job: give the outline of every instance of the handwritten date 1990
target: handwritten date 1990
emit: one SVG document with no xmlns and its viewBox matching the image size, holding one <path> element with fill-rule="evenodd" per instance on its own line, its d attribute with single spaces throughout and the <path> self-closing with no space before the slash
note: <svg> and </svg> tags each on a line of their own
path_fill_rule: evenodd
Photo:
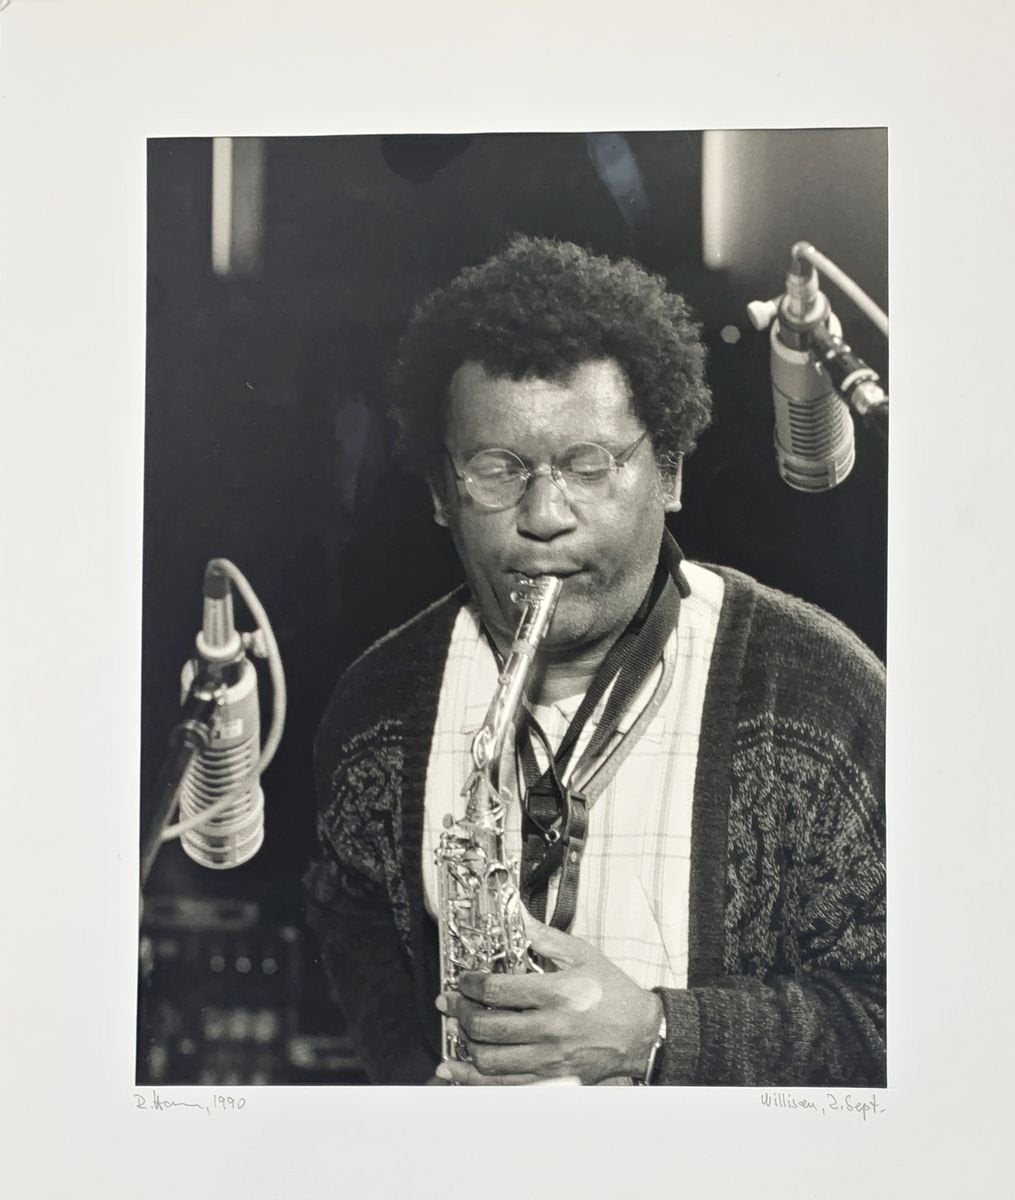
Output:
<svg viewBox="0 0 1015 1200">
<path fill-rule="evenodd" d="M 158 1092 L 153 1090 L 150 1099 L 140 1093 L 133 1093 L 136 1110 L 164 1111 L 175 1108 L 184 1108 L 204 1111 L 209 1115 L 216 1112 L 228 1112 L 241 1111 L 246 1105 L 246 1098 L 217 1094 L 213 1094 L 209 1101 L 189 1101 L 178 1099 L 169 1099 L 161 1097 Z"/>
</svg>

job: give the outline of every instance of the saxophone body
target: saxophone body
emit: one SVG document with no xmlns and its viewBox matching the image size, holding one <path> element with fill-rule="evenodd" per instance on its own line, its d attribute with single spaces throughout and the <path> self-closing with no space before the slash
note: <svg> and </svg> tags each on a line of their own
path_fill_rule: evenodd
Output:
<svg viewBox="0 0 1015 1200">
<path fill-rule="evenodd" d="M 466 799 L 466 813 L 458 822 L 448 813 L 435 856 L 438 873 L 438 913 L 441 992 L 456 991 L 461 972 L 523 973 L 539 969 L 530 957 L 518 884 L 518 862 L 507 860 L 505 848 L 505 816 L 511 798 L 500 786 L 500 765 L 536 652 L 547 630 L 562 587 L 558 577 L 542 576 L 534 581 L 525 581 L 511 597 L 522 607 L 521 617 L 494 696 L 471 745 L 472 768 L 462 792 Z M 466 1051 L 442 1017 L 442 1059 L 463 1061 Z"/>
</svg>

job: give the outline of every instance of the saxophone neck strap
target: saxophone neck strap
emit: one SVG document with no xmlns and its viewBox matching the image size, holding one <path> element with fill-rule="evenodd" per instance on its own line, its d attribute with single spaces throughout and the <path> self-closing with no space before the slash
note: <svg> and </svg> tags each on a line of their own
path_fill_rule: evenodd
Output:
<svg viewBox="0 0 1015 1200">
<path fill-rule="evenodd" d="M 573 775 L 594 762 L 614 738 L 623 715 L 660 660 L 667 641 L 678 623 L 680 600 L 690 592 L 680 567 L 682 554 L 668 532 L 664 534 L 657 571 L 639 611 L 603 661 L 554 755 L 545 735 L 533 718 L 519 730 L 518 752 L 526 787 L 523 799 L 523 844 L 521 878 L 523 898 L 535 918 L 545 920 L 549 880 L 559 870 L 557 900 L 550 924 L 566 932 L 575 916 L 580 868 L 587 835 L 589 803 L 584 793 L 561 782 L 585 726 L 612 684 L 600 719 Z M 549 766 L 540 773 L 532 743 L 533 736 L 542 744 Z"/>
<path fill-rule="evenodd" d="M 555 908 L 550 924 L 559 929 L 567 930 L 574 919 L 581 862 L 588 825 L 588 805 L 584 794 L 565 787 L 562 794 L 563 814 L 559 829 L 553 828 L 545 833 L 528 833 L 524 843 L 523 858 L 531 860 L 531 868 L 524 884 L 524 892 L 528 897 L 528 908 L 537 920 L 545 921 L 549 880 L 557 869 L 561 871 Z"/>
</svg>

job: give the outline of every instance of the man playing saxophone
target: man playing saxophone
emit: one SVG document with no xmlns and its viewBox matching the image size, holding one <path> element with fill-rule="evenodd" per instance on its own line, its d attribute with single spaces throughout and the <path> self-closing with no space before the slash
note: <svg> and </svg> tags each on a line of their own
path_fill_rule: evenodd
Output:
<svg viewBox="0 0 1015 1200">
<path fill-rule="evenodd" d="M 631 262 L 611 262 L 567 244 L 519 237 L 501 254 L 461 275 L 418 307 L 400 347 L 396 404 L 403 449 L 428 482 L 436 522 L 449 529 L 467 584 L 376 644 L 343 676 L 322 723 L 316 745 L 321 851 L 307 878 L 311 917 L 358 1052 L 372 1080 L 384 1083 L 526 1084 L 564 1076 L 589 1084 L 883 1084 L 885 1075 L 884 672 L 876 658 L 830 616 L 733 571 L 685 561 L 665 524 L 680 507 L 682 463 L 710 418 L 701 334 L 681 298 Z M 466 818 L 471 751 L 514 644 L 520 586 L 552 577 L 561 581 L 554 611 L 531 663 L 498 762 L 505 856 L 516 863 L 533 971 L 463 970 L 441 992 L 439 862 L 443 821 Z M 441 1021 L 457 1052 L 442 1051 Z"/>
</svg>

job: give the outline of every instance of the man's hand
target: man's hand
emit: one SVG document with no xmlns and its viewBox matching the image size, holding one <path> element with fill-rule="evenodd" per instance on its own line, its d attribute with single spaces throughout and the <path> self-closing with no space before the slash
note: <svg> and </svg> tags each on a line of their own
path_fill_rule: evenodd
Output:
<svg viewBox="0 0 1015 1200">
<path fill-rule="evenodd" d="M 560 1076 L 576 1077 L 588 1085 L 615 1076 L 642 1076 L 659 1027 L 662 1011 L 660 997 L 637 986 L 628 976 L 586 942 L 529 919 L 527 925 L 533 951 L 552 961 L 558 969 L 554 972 L 513 975 L 463 972 L 459 980 L 459 992 L 438 996 L 437 1008 L 456 1020 L 472 1063 L 448 1062 L 438 1067 L 438 1075 L 460 1084 L 489 1085 L 528 1084 Z"/>
</svg>

